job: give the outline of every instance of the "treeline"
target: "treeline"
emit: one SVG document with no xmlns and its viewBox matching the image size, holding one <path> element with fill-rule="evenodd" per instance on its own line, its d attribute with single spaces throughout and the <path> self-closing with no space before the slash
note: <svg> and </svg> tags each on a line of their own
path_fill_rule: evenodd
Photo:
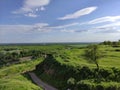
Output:
<svg viewBox="0 0 120 90">
<path fill-rule="evenodd" d="M 110 41 L 105 41 L 99 44 L 103 45 L 107 45 L 116 46 L 120 46 L 120 40 L 116 41 L 112 41 L 114 42 Z"/>
<path fill-rule="evenodd" d="M 30 57 L 31 61 L 32 60 L 36 59 L 40 57 L 45 57 L 46 53 L 46 52 L 39 50 L 15 50 L 8 48 L 5 49 L 1 51 L 0 52 L 0 67 L 4 66 L 2 65 L 7 65 L 16 64 L 21 62 L 23 61 L 19 58 L 27 57 Z"/>
<path fill-rule="evenodd" d="M 6 53 L 0 52 L 0 66 L 7 65 L 15 63 L 18 63 L 19 61 L 19 57 L 18 53 L 13 52 L 15 53 Z"/>
</svg>

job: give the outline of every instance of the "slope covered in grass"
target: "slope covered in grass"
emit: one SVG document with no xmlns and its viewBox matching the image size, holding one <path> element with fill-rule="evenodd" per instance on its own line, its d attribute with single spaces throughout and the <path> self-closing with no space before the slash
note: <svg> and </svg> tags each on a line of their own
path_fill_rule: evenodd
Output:
<svg viewBox="0 0 120 90">
<path fill-rule="evenodd" d="M 24 63 L 13 65 L 7 67 L 7 66 L 1 68 L 0 71 L 0 90 L 42 90 L 42 89 L 34 84 L 33 84 L 31 80 L 28 79 L 30 78 L 22 73 L 33 70 L 35 68 L 35 64 L 36 65 L 42 61 L 42 59 L 39 59 L 34 61 L 29 61 Z"/>
<path fill-rule="evenodd" d="M 108 45 L 99 45 L 99 47 L 102 53 L 103 53 L 103 57 L 99 60 L 100 71 L 99 72 L 100 75 L 99 76 L 101 80 L 101 83 L 96 82 L 96 76 L 99 74 L 95 73 L 96 71 L 96 65 L 93 63 L 88 62 L 83 56 L 86 46 L 76 45 L 78 46 L 72 45 L 43 45 L 41 46 L 37 45 L 33 46 L 32 45 L 28 46 L 8 46 L 0 47 L 3 51 L 12 53 L 11 52 L 12 49 L 15 53 L 16 51 L 16 50 L 24 52 L 22 56 L 20 53 L 20 57 L 24 57 L 29 56 L 35 57 L 30 61 L 20 62 L 21 64 L 12 65 L 7 67 L 7 66 L 1 68 L 0 71 L 0 76 L 1 88 L 6 87 L 10 89 L 11 88 L 22 88 L 23 85 L 24 84 L 25 84 L 22 90 L 27 88 L 29 84 L 29 89 L 34 88 L 39 90 L 39 87 L 38 87 L 33 84 L 28 79 L 24 79 L 27 77 L 25 77 L 20 73 L 25 73 L 23 72 L 34 70 L 36 65 L 37 65 L 36 73 L 37 73 L 40 78 L 58 88 L 61 90 L 65 90 L 68 88 L 72 88 L 72 90 L 74 90 L 73 87 L 78 88 L 82 87 L 81 88 L 80 90 L 103 90 L 101 89 L 96 89 L 99 88 L 103 88 L 106 90 L 120 90 L 118 89 L 120 86 L 120 59 L 119 61 L 120 55 L 120 47 L 115 47 Z M 51 55 L 54 57 L 50 58 L 46 58 L 43 62 L 42 60 L 43 58 L 39 60 L 35 60 L 35 58 L 44 57 L 46 57 L 46 55 Z M 19 83 L 19 85 L 14 86 L 15 81 L 17 83 Z M 6 84 L 3 83 L 5 82 Z"/>
<path fill-rule="evenodd" d="M 36 71 L 37 75 L 45 81 L 53 85 L 61 90 L 67 90 L 65 89 L 70 88 L 73 90 L 119 90 L 120 86 L 120 61 L 119 59 L 120 51 L 117 50 L 120 49 L 120 46 L 119 48 L 108 46 L 100 45 L 100 49 L 103 54 L 103 56 L 99 61 L 100 69 L 98 73 L 96 73 L 96 65 L 93 63 L 88 62 L 83 56 L 85 48 L 71 48 L 62 50 L 57 54 L 48 54 L 48 56 L 41 64 L 37 65 Z"/>
<path fill-rule="evenodd" d="M 41 88 L 37 86 L 27 79 L 25 79 L 27 78 L 22 75 L 18 75 L 20 74 L 12 76 L 11 76 L 4 78 L 0 79 L 0 90 L 43 90 Z"/>
</svg>

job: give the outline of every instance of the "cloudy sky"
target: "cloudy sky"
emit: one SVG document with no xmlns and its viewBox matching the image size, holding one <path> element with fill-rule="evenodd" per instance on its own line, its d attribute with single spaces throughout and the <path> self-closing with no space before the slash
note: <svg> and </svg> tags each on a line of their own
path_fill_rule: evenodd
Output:
<svg viewBox="0 0 120 90">
<path fill-rule="evenodd" d="M 120 39 L 120 0 L 0 0 L 0 43 L 31 43 L 52 42 L 97 42 L 107 40 L 112 40 L 112 41 Z"/>
</svg>

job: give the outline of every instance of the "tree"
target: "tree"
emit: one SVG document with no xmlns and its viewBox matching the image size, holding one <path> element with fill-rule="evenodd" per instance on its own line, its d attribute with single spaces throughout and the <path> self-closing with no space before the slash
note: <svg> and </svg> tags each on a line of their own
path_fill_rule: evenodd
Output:
<svg viewBox="0 0 120 90">
<path fill-rule="evenodd" d="M 98 47 L 98 45 L 90 45 L 90 47 L 89 45 L 85 51 L 84 56 L 88 61 L 96 64 L 97 70 L 98 72 L 99 70 L 99 66 L 98 61 L 102 56 L 100 51 Z"/>
<path fill-rule="evenodd" d="M 100 44 L 107 45 L 112 45 L 112 42 L 110 41 L 105 41 Z"/>
</svg>

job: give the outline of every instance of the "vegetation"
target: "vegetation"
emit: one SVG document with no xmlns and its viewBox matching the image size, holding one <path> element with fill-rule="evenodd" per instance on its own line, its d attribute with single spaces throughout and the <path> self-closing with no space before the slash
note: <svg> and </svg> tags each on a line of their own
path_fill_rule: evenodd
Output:
<svg viewBox="0 0 120 90">
<path fill-rule="evenodd" d="M 107 84 L 108 85 L 104 88 L 109 88 L 112 86 L 109 86 L 109 82 L 113 83 L 113 88 L 114 86 L 115 88 L 114 83 L 118 85 L 117 87 L 120 87 L 119 81 L 119 77 L 117 76 L 120 76 L 120 69 L 114 68 L 110 67 L 112 68 L 100 68 L 99 73 L 100 79 L 101 77 L 101 82 L 96 81 L 95 75 L 96 77 L 98 74 L 94 72 L 96 72 L 96 68 L 92 68 L 87 66 L 79 67 L 74 66 L 61 63 L 57 60 L 51 55 L 48 55 L 48 56 L 41 64 L 37 65 L 36 70 L 37 75 L 41 78 L 47 82 L 48 82 L 55 86 L 61 90 L 65 90 L 69 88 L 73 90 L 75 89 L 76 90 L 83 89 L 81 90 L 98 90 L 96 89 L 100 84 L 101 86 L 101 83 Z M 94 84 L 95 84 L 95 85 L 94 89 L 93 89 L 91 85 Z M 91 86 L 91 89 L 87 89 L 85 88 L 90 88 Z M 94 82 L 91 84 L 89 83 Z M 103 85 L 102 87 L 104 87 Z M 116 88 L 115 90 L 117 90 Z"/>
<path fill-rule="evenodd" d="M 119 81 L 119 77 L 118 77 L 120 73 L 119 60 L 120 56 L 119 58 L 120 52 L 117 50 L 116 52 L 116 49 L 119 49 L 119 47 L 115 47 L 103 45 L 99 45 L 98 47 L 95 45 L 91 45 L 93 46 L 88 46 L 88 48 L 86 49 L 87 48 L 78 47 L 73 48 L 74 46 L 73 47 L 68 49 L 64 49 L 64 51 L 60 51 L 63 53 L 58 52 L 60 53 L 58 55 L 50 54 L 48 56 L 41 64 L 37 65 L 36 70 L 37 75 L 45 81 L 60 89 L 61 90 L 65 90 L 69 88 L 73 90 L 119 90 L 120 86 Z M 89 53 L 87 53 L 88 55 L 92 53 L 93 57 L 90 58 L 86 60 L 87 59 L 83 57 L 84 51 L 88 52 L 85 50 L 88 50 Z M 100 60 L 96 62 L 99 64 L 99 71 L 93 63 L 89 63 L 89 60 Z M 93 59 L 94 56 L 97 59 Z M 102 57 L 101 55 L 102 52 Z M 98 81 L 99 78 L 99 83 Z M 112 87 L 111 85 L 112 82 Z M 104 54 L 104 58 L 103 56 Z M 90 51 L 92 52 L 89 52 Z M 96 77 L 97 76 L 99 77 Z"/>
<path fill-rule="evenodd" d="M 17 75 L 5 77 L 0 79 L 0 90 L 43 90 L 41 88 L 33 84 L 32 82 L 22 75 L 19 74 Z"/>
<path fill-rule="evenodd" d="M 29 77 L 24 74 L 28 71 L 33 71 L 44 81 L 52 85 L 60 90 L 67 90 L 68 88 L 72 90 L 120 90 L 120 60 L 119 62 L 120 56 L 120 49 L 119 45 L 115 46 L 101 43 L 101 44 L 87 46 L 90 44 L 82 45 L 78 44 L 74 45 L 69 44 L 57 45 L 22 45 L 16 46 L 18 45 L 10 46 L 0 46 L 0 67 L 1 65 L 0 72 L 0 90 L 29 90 L 39 90 L 42 89 L 38 87 L 32 83 Z M 99 76 L 100 79 L 98 83 L 98 77 L 95 76 Z M 18 83 L 15 87 L 14 83 Z M 94 63 L 90 63 L 90 61 L 92 62 Z"/>
<path fill-rule="evenodd" d="M 20 53 L 19 55 L 18 50 L 16 52 L 16 49 L 11 48 L 13 49 L 7 48 L 9 47 L 3 48 L 1 45 L 1 53 L 2 55 L 0 61 L 5 61 L 2 63 L 0 63 L 1 66 L 0 71 L 0 90 L 42 90 L 41 88 L 32 83 L 32 82 L 27 74 L 24 74 L 27 72 L 35 69 L 35 66 L 42 61 L 42 58 L 39 58 L 35 60 L 34 59 L 29 61 L 28 60 L 24 61 L 21 62 L 19 58 L 20 56 L 19 57 Z M 14 59 L 17 58 L 16 60 Z"/>
<path fill-rule="evenodd" d="M 36 64 L 37 64 L 41 61 L 39 58 L 39 60 L 27 62 L 20 64 L 9 66 L 7 67 L 5 66 L 0 69 L 0 90 L 34 90 L 32 89 L 37 90 L 42 90 L 41 88 L 32 83 L 32 82 L 24 72 L 26 72 L 34 69 Z"/>
<path fill-rule="evenodd" d="M 85 54 L 84 55 L 87 60 L 91 62 L 96 64 L 97 68 L 98 72 L 99 71 L 99 67 L 98 60 L 99 59 L 102 57 L 100 50 L 98 50 L 98 45 L 91 45 L 87 47 L 89 48 L 85 50 Z"/>
<path fill-rule="evenodd" d="M 104 45 L 110 45 L 114 47 L 119 47 L 120 45 L 120 40 L 116 41 L 112 41 L 114 42 L 110 41 L 105 41 L 100 44 Z"/>
</svg>

